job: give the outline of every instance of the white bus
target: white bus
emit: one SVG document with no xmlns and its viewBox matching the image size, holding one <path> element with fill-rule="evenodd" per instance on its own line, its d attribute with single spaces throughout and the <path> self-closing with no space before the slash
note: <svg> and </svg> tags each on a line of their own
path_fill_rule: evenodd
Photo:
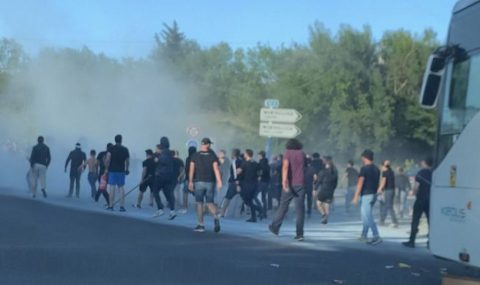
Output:
<svg viewBox="0 0 480 285">
<path fill-rule="evenodd" d="M 423 83 L 420 100 L 423 107 L 438 109 L 437 141 L 435 151 L 435 167 L 432 180 L 430 211 L 430 249 L 435 256 L 461 262 L 480 268 L 480 77 L 480 0 L 463 0 L 457 2 L 453 10 L 446 45 L 436 50 L 430 57 Z"/>
</svg>

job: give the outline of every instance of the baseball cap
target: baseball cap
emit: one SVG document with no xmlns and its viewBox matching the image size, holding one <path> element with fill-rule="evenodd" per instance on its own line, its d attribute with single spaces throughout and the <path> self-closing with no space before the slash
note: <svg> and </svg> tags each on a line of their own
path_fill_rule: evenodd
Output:
<svg viewBox="0 0 480 285">
<path fill-rule="evenodd" d="M 148 149 L 144 151 L 147 153 L 145 154 L 149 155 L 153 155 L 153 151 L 150 149 Z"/>
<path fill-rule="evenodd" d="M 201 144 L 206 145 L 210 145 L 214 143 L 208 138 L 204 138 L 201 140 Z"/>
</svg>

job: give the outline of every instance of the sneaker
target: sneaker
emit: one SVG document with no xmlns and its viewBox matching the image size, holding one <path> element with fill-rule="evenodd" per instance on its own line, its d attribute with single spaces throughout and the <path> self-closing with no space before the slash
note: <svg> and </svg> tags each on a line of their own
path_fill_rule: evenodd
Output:
<svg viewBox="0 0 480 285">
<path fill-rule="evenodd" d="M 375 238 L 371 238 L 373 239 L 369 241 L 368 244 L 373 245 L 377 245 L 383 242 L 383 240 L 379 237 L 373 237 Z"/>
<path fill-rule="evenodd" d="M 155 217 L 153 218 L 159 217 L 164 215 L 164 211 L 161 209 L 160 209 L 156 211 L 153 217 Z"/>
<path fill-rule="evenodd" d="M 358 241 L 362 243 L 368 243 L 368 239 L 367 238 L 362 236 L 363 237 L 358 238 Z"/>
<path fill-rule="evenodd" d="M 269 228 L 270 232 L 277 236 L 279 235 L 279 230 L 274 229 L 273 225 L 270 224 L 268 228 Z"/>
<path fill-rule="evenodd" d="M 402 245 L 406 247 L 413 248 L 415 248 L 415 244 L 413 242 L 409 241 L 407 242 L 403 242 Z"/>
<path fill-rule="evenodd" d="M 47 198 L 47 194 L 45 190 L 43 189 L 41 189 L 41 193 L 42 192 L 44 198 Z"/>
<path fill-rule="evenodd" d="M 195 229 L 193 230 L 196 232 L 203 232 L 205 231 L 205 227 L 201 225 L 197 225 Z"/>
<path fill-rule="evenodd" d="M 217 217 L 215 220 L 214 218 L 214 231 L 215 233 L 219 233 L 220 231 L 220 221 Z"/>
<path fill-rule="evenodd" d="M 186 209 L 182 209 L 178 211 L 180 212 L 178 213 L 183 214 L 187 214 L 188 210 Z"/>
<path fill-rule="evenodd" d="M 134 208 L 141 209 L 141 205 L 137 204 L 132 204 L 133 209 Z"/>
<path fill-rule="evenodd" d="M 294 239 L 297 241 L 304 241 L 304 236 L 297 235 L 297 237 L 296 235 Z"/>
<path fill-rule="evenodd" d="M 175 219 L 177 215 L 176 215 L 175 211 L 171 211 L 169 215 L 169 220 L 171 220 Z"/>
<path fill-rule="evenodd" d="M 126 212 L 126 210 L 122 205 L 119 210 L 121 212 Z"/>
<path fill-rule="evenodd" d="M 324 217 L 321 222 L 321 224 L 328 224 L 328 218 L 326 217 Z"/>
</svg>

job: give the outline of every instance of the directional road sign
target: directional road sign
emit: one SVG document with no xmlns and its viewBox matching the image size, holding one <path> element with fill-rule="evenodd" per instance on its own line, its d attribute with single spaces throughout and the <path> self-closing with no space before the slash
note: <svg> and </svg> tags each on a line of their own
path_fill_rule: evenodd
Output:
<svg viewBox="0 0 480 285">
<path fill-rule="evenodd" d="M 299 128 L 294 125 L 290 124 L 279 124 L 273 123 L 261 122 L 260 125 L 259 132 L 260 136 L 268 137 L 287 138 L 293 138 L 301 134 L 301 130 Z"/>
<path fill-rule="evenodd" d="M 260 112 L 260 121 L 270 122 L 283 123 L 294 123 L 298 121 L 302 118 L 302 116 L 297 110 L 293 109 L 272 109 L 262 108 Z"/>
</svg>

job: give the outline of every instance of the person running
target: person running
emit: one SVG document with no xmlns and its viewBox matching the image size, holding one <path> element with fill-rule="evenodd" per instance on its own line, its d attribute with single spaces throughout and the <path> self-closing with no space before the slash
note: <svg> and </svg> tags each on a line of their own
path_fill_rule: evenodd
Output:
<svg viewBox="0 0 480 285">
<path fill-rule="evenodd" d="M 432 172 L 433 160 L 430 158 L 425 158 L 421 163 L 422 168 L 417 174 L 415 178 L 415 182 L 413 190 L 413 194 L 416 198 L 413 209 L 413 213 L 411 225 L 411 232 L 410 237 L 408 242 L 403 242 L 402 244 L 407 247 L 414 248 L 416 236 L 418 232 L 418 228 L 422 215 L 425 214 L 427 218 L 427 222 L 429 223 L 430 196 L 432 177 Z"/>
<path fill-rule="evenodd" d="M 247 149 L 244 155 L 244 160 L 241 166 L 238 174 L 238 178 L 241 186 L 241 190 L 240 194 L 245 204 L 250 208 L 251 212 L 251 217 L 246 221 L 254 223 L 257 222 L 257 211 L 261 219 L 264 219 L 263 209 L 257 205 L 253 202 L 254 198 L 257 193 L 258 183 L 259 179 L 259 175 L 261 171 L 259 164 L 253 160 L 253 150 Z"/>
<path fill-rule="evenodd" d="M 37 144 L 33 148 L 30 157 L 30 164 L 33 180 L 31 184 L 32 186 L 31 193 L 32 191 L 32 197 L 36 199 L 36 193 L 38 182 L 40 185 L 42 194 L 44 198 L 47 198 L 46 185 L 46 175 L 47 169 L 50 164 L 51 160 L 51 156 L 49 147 L 44 143 L 44 137 L 40 135 L 37 139 Z"/>
<path fill-rule="evenodd" d="M 270 178 L 271 180 L 270 173 L 271 171 L 268 159 L 267 159 L 265 151 L 264 152 L 263 150 L 258 152 L 258 161 L 261 174 L 258 186 L 258 191 L 261 195 L 261 199 L 263 210 L 263 214 L 265 219 L 268 208 L 268 202 L 270 193 L 269 192 Z"/>
<path fill-rule="evenodd" d="M 188 178 L 190 166 L 190 163 L 193 156 L 197 151 L 197 148 L 194 146 L 190 146 L 188 149 L 188 155 L 186 159 L 185 160 L 185 175 L 186 177 L 184 185 L 183 194 L 182 199 L 183 197 L 183 206 L 181 210 L 180 211 L 181 214 L 186 214 L 188 211 L 188 201 L 190 190 L 189 192 L 188 185 Z"/>
<path fill-rule="evenodd" d="M 225 217 L 226 212 L 229 206 L 231 201 L 236 195 L 240 193 L 240 184 L 238 180 L 238 172 L 242 164 L 242 160 L 240 156 L 240 149 L 233 149 L 232 152 L 231 166 L 230 173 L 230 177 L 228 183 L 228 189 L 224 200 L 223 207 L 221 211 L 221 217 Z"/>
<path fill-rule="evenodd" d="M 76 198 L 79 198 L 80 186 L 80 181 L 81 175 L 85 168 L 86 159 L 86 155 L 81 149 L 80 143 L 77 143 L 74 150 L 70 152 L 66 160 L 65 165 L 65 174 L 67 171 L 68 166 L 70 163 L 70 169 L 69 176 L 70 180 L 69 193 L 66 198 L 71 198 L 73 194 L 74 187 L 75 185 L 75 194 Z"/>
<path fill-rule="evenodd" d="M 222 179 L 220 174 L 218 158 L 210 148 L 212 143 L 209 138 L 203 138 L 201 142 L 200 151 L 193 156 L 190 163 L 189 174 L 189 190 L 194 192 L 197 204 L 196 208 L 198 223 L 194 230 L 197 232 L 205 232 L 204 217 L 204 202 L 206 202 L 209 210 L 214 219 L 214 232 L 217 233 L 220 231 L 220 222 L 217 213 L 217 209 L 214 203 L 214 196 L 215 186 L 219 192 L 222 187 Z"/>
<path fill-rule="evenodd" d="M 295 199 L 296 217 L 296 233 L 295 240 L 300 241 L 304 241 L 304 216 L 305 200 L 304 177 L 305 154 L 302 149 L 303 145 L 296 139 L 289 139 L 286 144 L 286 150 L 283 158 L 282 169 L 282 191 L 279 205 L 271 224 L 269 225 L 269 229 L 273 234 L 278 235 L 281 226 L 288 210 L 291 201 Z"/>
<path fill-rule="evenodd" d="M 115 144 L 108 151 L 105 162 L 106 168 L 108 172 L 108 183 L 110 191 L 109 195 L 110 199 L 110 206 L 106 209 L 113 211 L 114 207 L 116 192 L 118 192 L 120 197 L 119 199 L 120 205 L 119 212 L 125 212 L 125 191 L 124 189 L 126 176 L 129 175 L 129 161 L 130 157 L 128 148 L 122 145 L 122 135 L 115 135 Z"/>
<path fill-rule="evenodd" d="M 373 163 L 374 155 L 373 151 L 368 149 L 363 152 L 361 157 L 364 165 L 360 171 L 356 191 L 352 202 L 355 206 L 358 203 L 361 196 L 361 214 L 363 225 L 360 241 L 368 243 L 372 245 L 376 245 L 382 242 L 382 240 L 379 235 L 378 229 L 374 219 L 372 211 L 377 198 L 377 192 L 379 185 L 380 175 L 380 171 L 377 166 Z M 367 237 L 370 228 L 374 237 L 369 241 L 367 238 Z"/>
<path fill-rule="evenodd" d="M 230 160 L 227 156 L 225 150 L 220 150 L 217 154 L 219 162 L 220 172 L 222 179 L 222 188 L 218 196 L 218 199 L 215 200 L 217 206 L 219 207 L 223 204 L 225 197 L 225 195 L 228 189 L 228 182 L 230 178 L 230 171 L 232 166 Z"/>
<path fill-rule="evenodd" d="M 145 150 L 146 155 L 146 159 L 142 163 L 142 173 L 141 180 L 139 184 L 139 192 L 136 204 L 134 206 L 139 209 L 141 209 L 142 199 L 143 201 L 144 194 L 149 187 L 150 192 L 150 196 L 153 196 L 154 182 L 155 171 L 156 165 L 154 159 L 154 152 L 150 149 Z"/>
<path fill-rule="evenodd" d="M 347 181 L 347 188 L 345 198 L 345 208 L 347 213 L 350 213 L 351 205 L 352 207 L 352 202 L 355 192 L 359 174 L 357 170 L 354 166 L 354 164 L 353 160 L 349 160 L 347 164 L 347 166 L 343 179 Z"/>
<path fill-rule="evenodd" d="M 99 175 L 98 180 L 100 183 L 101 176 L 106 173 L 106 168 L 105 161 L 109 150 L 113 145 L 112 143 L 108 143 L 106 147 L 106 150 L 100 152 L 97 156 L 98 165 L 99 169 Z"/>
<path fill-rule="evenodd" d="M 91 189 L 91 196 L 94 200 L 97 192 L 97 188 L 96 183 L 98 179 L 98 161 L 96 158 L 96 153 L 95 149 L 90 151 L 90 156 L 86 163 L 88 167 L 88 181 L 90 185 Z"/>
<path fill-rule="evenodd" d="M 385 225 L 385 221 L 388 214 L 390 213 L 394 228 L 398 228 L 398 221 L 394 210 L 395 188 L 395 174 L 390 165 L 390 161 L 386 160 L 382 166 L 382 176 L 379 187 L 378 191 L 383 197 L 380 203 L 380 211 L 381 209 L 380 218 L 380 225 Z"/>
<path fill-rule="evenodd" d="M 338 183 L 338 172 L 330 156 L 325 156 L 325 168 L 320 172 L 318 177 L 317 182 L 319 186 L 319 190 L 317 198 L 317 208 L 322 216 L 321 224 L 327 224 L 330 212 L 330 205 L 333 201 L 334 193 Z"/>
<path fill-rule="evenodd" d="M 407 212 L 407 201 L 408 193 L 411 189 L 411 185 L 409 179 L 409 177 L 404 173 L 404 169 L 402 167 L 398 167 L 397 172 L 398 173 L 395 178 L 397 193 L 396 198 L 397 196 L 397 202 L 398 208 L 397 213 L 400 217 L 402 219 Z"/>
<path fill-rule="evenodd" d="M 181 192 L 183 188 L 183 183 L 185 180 L 185 175 L 186 177 L 185 170 L 185 166 L 183 161 L 179 156 L 179 152 L 177 151 L 172 150 L 171 152 L 174 158 L 174 176 L 176 177 L 175 184 L 173 192 L 174 193 L 175 201 L 179 201 L 180 199 Z"/>
<path fill-rule="evenodd" d="M 170 149 L 170 143 L 168 137 L 161 137 L 156 158 L 155 183 L 155 190 L 153 193 L 157 206 L 157 210 L 154 215 L 155 218 L 164 215 L 164 207 L 160 198 L 160 193 L 162 190 L 168 203 L 170 209 L 169 220 L 172 220 L 176 218 L 174 190 L 177 182 L 177 178 L 175 171 L 175 164 L 174 157 Z"/>
</svg>

